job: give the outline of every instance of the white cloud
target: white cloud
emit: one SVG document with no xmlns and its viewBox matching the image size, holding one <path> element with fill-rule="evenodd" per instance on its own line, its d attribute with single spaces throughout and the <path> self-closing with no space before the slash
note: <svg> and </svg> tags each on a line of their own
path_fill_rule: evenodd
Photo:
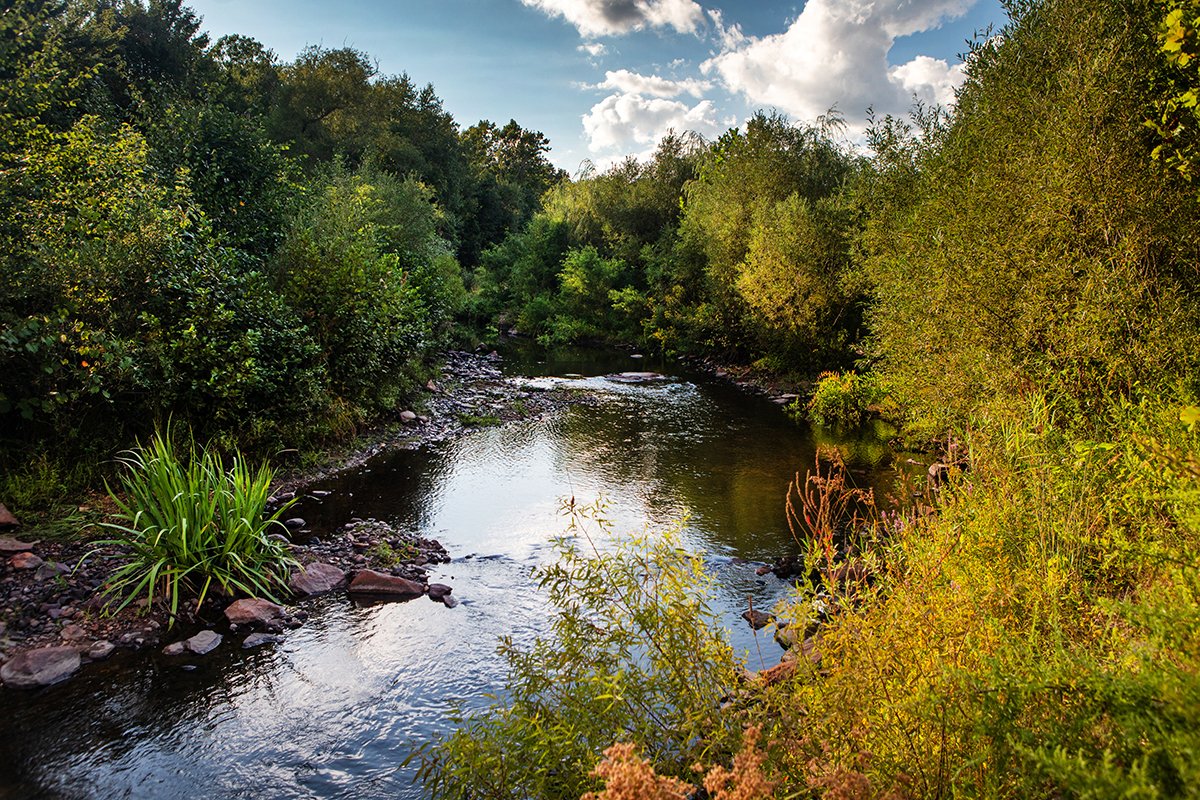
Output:
<svg viewBox="0 0 1200 800">
<path fill-rule="evenodd" d="M 608 53 L 608 49 L 605 44 L 595 42 L 578 45 L 577 50 L 586 54 L 591 58 L 597 58 Z"/>
<path fill-rule="evenodd" d="M 652 75 L 648 76 L 627 70 L 607 71 L 603 82 L 585 87 L 592 89 L 614 90 L 622 93 L 646 95 L 669 98 L 686 93 L 700 99 L 705 92 L 712 88 L 712 82 L 695 79 L 674 80 Z"/>
<path fill-rule="evenodd" d="M 651 151 L 665 134 L 672 130 L 680 133 L 691 130 L 711 138 L 722 130 L 714 103 L 705 99 L 692 106 L 680 101 L 655 97 L 647 98 L 639 94 L 617 93 L 607 97 L 595 105 L 582 119 L 590 150 L 595 154 L 614 150 L 621 155 L 637 151 L 644 153 Z"/>
<path fill-rule="evenodd" d="M 522 0 L 522 4 L 539 9 L 552 16 L 560 16 L 576 27 L 582 36 L 591 37 L 623 34 L 646 28 L 670 27 L 681 33 L 695 33 L 704 20 L 703 9 L 693 0 Z"/>
<path fill-rule="evenodd" d="M 811 120 L 835 107 L 844 115 L 853 135 L 862 133 L 866 111 L 869 107 L 880 113 L 903 113 L 911 104 L 914 95 L 926 102 L 950 103 L 964 76 L 961 65 L 952 66 L 943 60 L 921 55 L 905 64 L 892 67 L 887 57 L 896 38 L 931 29 L 966 12 L 976 0 L 808 0 L 799 16 L 784 33 L 760 37 L 746 37 L 737 25 L 725 28 L 719 13 L 708 12 L 724 49 L 701 66 L 705 74 L 717 74 L 730 91 L 741 93 L 752 103 L 776 107 L 796 117 Z"/>
</svg>

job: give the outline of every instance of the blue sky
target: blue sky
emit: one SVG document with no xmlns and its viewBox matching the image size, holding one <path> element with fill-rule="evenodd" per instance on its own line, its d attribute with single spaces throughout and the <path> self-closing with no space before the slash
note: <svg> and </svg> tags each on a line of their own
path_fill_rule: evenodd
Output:
<svg viewBox="0 0 1200 800">
<path fill-rule="evenodd" d="M 626 154 L 647 154 L 667 129 L 693 129 L 709 137 L 741 123 L 758 108 L 773 108 L 805 121 L 836 106 L 852 140 L 860 137 L 868 106 L 880 112 L 903 113 L 914 98 L 950 103 L 961 76 L 960 55 L 975 32 L 1005 20 L 998 0 L 809 0 L 802 2 L 699 0 L 343 0 L 191 0 L 213 38 L 236 32 L 256 38 L 286 62 L 307 45 L 352 46 L 372 55 L 384 74 L 408 73 L 418 84 L 432 83 L 448 109 L 464 129 L 483 118 L 503 123 L 511 118 L 550 137 L 553 162 L 573 173 L 586 158 L 603 167 Z"/>
</svg>

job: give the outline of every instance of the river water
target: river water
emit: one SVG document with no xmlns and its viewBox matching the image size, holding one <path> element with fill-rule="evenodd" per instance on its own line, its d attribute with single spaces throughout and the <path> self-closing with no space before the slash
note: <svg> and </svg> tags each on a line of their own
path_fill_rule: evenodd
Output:
<svg viewBox="0 0 1200 800">
<path fill-rule="evenodd" d="M 685 517 L 684 542 L 705 556 L 719 583 L 718 608 L 751 669 L 776 663 L 781 651 L 766 633 L 754 635 L 740 616 L 751 597 L 756 609 L 768 609 L 789 591 L 774 575 L 756 576 L 756 564 L 795 551 L 782 508 L 789 480 L 812 465 L 819 436 L 791 421 L 778 406 L 723 383 L 622 354 L 567 350 L 548 354 L 529 348 L 509 353 L 505 372 L 524 383 L 575 386 L 594 400 L 540 418 L 477 431 L 452 441 L 391 454 L 317 486 L 333 493 L 298 509 L 319 536 L 356 517 L 382 519 L 441 541 L 455 559 L 430 577 L 451 585 L 461 604 L 452 610 L 426 600 L 359 607 L 340 594 L 309 605 L 311 619 L 279 644 L 243 652 L 231 636 L 217 651 L 190 664 L 151 653 L 125 654 L 87 668 L 66 684 L 36 693 L 0 692 L 0 798 L 415 798 L 425 796 L 402 761 L 415 749 L 452 729 L 448 718 L 455 707 L 476 708 L 503 685 L 503 666 L 495 647 L 502 633 L 526 643 L 546 628 L 547 608 L 530 580 L 531 568 L 553 556 L 551 541 L 566 525 L 558 510 L 563 497 L 589 502 L 603 493 L 616 530 L 660 529 Z M 886 449 L 870 437 L 833 441 L 857 464 L 853 474 L 865 486 L 884 478 L 873 463 Z M 629 385 L 602 377 L 613 372 L 651 369 L 667 372 L 672 381 Z"/>
</svg>

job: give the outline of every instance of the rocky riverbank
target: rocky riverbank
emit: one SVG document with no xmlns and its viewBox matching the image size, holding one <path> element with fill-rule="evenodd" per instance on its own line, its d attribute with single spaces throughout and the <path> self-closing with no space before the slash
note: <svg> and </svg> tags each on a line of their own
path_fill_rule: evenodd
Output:
<svg viewBox="0 0 1200 800">
<path fill-rule="evenodd" d="M 123 553 L 114 546 L 96 544 L 104 532 L 94 528 L 66 541 L 21 541 L 19 521 L 0 514 L 0 679 L 7 686 L 27 689 L 63 681 L 88 662 L 105 659 L 117 650 L 162 647 L 168 656 L 202 655 L 235 636 L 247 647 L 271 643 L 305 621 L 304 598 L 341 590 L 360 601 L 409 600 L 423 596 L 452 608 L 457 602 L 451 587 L 429 582 L 428 570 L 450 559 L 440 544 L 373 519 L 353 519 L 311 541 L 299 537 L 289 546 L 300 567 L 290 578 L 290 608 L 262 600 L 213 599 L 173 626 L 164 610 L 137 604 L 111 615 L 103 591 L 107 578 L 122 562 Z M 447 353 L 439 377 L 430 381 L 421 403 L 398 414 L 395 421 L 364 434 L 345 448 L 327 453 L 318 467 L 286 473 L 274 486 L 276 504 L 306 493 L 306 487 L 390 450 L 414 448 L 466 434 L 478 428 L 548 414 L 564 406 L 588 401 L 587 396 L 569 388 L 546 388 L 502 376 L 498 354 L 457 352 Z M 289 529 L 304 530 L 304 520 L 291 519 Z"/>
</svg>

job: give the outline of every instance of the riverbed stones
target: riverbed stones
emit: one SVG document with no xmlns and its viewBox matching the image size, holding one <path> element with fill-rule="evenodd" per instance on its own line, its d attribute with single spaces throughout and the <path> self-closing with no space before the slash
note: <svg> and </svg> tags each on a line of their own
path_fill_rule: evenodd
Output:
<svg viewBox="0 0 1200 800">
<path fill-rule="evenodd" d="M 295 517 L 283 521 L 283 525 L 290 531 L 298 531 L 306 527 L 307 523 L 303 518 Z"/>
<path fill-rule="evenodd" d="M 368 569 L 358 571 L 350 585 L 349 592 L 353 594 L 402 599 L 407 599 L 425 594 L 425 587 L 420 583 L 401 577 L 387 574 Z"/>
<path fill-rule="evenodd" d="M 0 529 L 16 528 L 20 526 L 20 522 L 7 508 L 4 504 L 0 504 Z"/>
<path fill-rule="evenodd" d="M 38 541 L 29 542 L 25 542 L 8 535 L 0 536 L 0 553 L 7 554 L 13 554 L 30 551 L 33 547 L 39 543 Z"/>
<path fill-rule="evenodd" d="M 225 609 L 224 613 L 229 623 L 237 625 L 268 625 L 273 623 L 281 617 L 284 611 L 283 607 L 266 599 L 256 598 L 244 598 L 233 602 Z"/>
<path fill-rule="evenodd" d="M 37 567 L 34 577 L 39 581 L 50 580 L 71 573 L 71 567 L 67 565 L 50 561 L 46 561 Z"/>
<path fill-rule="evenodd" d="M 178 641 L 167 645 L 163 648 L 162 653 L 167 656 L 172 657 L 181 656 L 186 650 L 186 645 L 184 641 Z"/>
<path fill-rule="evenodd" d="M 90 661 L 99 661 L 107 659 L 115 651 L 116 647 L 112 642 L 105 640 L 98 640 L 91 644 L 84 654 Z"/>
<path fill-rule="evenodd" d="M 431 583 L 428 587 L 428 593 L 431 599 L 436 601 L 440 601 L 452 592 L 452 587 L 444 584 L 436 583 Z"/>
<path fill-rule="evenodd" d="M 0 667 L 0 678 L 7 687 L 22 689 L 38 688 L 56 684 L 67 679 L 78 670 L 82 662 L 80 654 L 73 646 L 53 646 L 27 651 L 18 655 Z"/>
<path fill-rule="evenodd" d="M 13 569 L 22 570 L 36 569 L 44 563 L 42 558 L 31 552 L 22 552 L 14 555 L 9 559 L 9 564 Z"/>
<path fill-rule="evenodd" d="M 215 632 L 210 630 L 203 630 L 188 639 L 183 643 L 187 650 L 197 655 L 204 655 L 215 649 L 221 644 L 223 637 Z"/>
<path fill-rule="evenodd" d="M 293 592 L 301 596 L 311 596 L 323 594 L 333 590 L 344 583 L 345 575 L 342 570 L 330 564 L 319 562 L 315 562 L 292 574 L 289 585 Z"/>
<path fill-rule="evenodd" d="M 417 414 L 410 410 L 405 410 L 399 413 L 400 421 L 406 424 L 410 424 L 417 421 Z"/>
</svg>

